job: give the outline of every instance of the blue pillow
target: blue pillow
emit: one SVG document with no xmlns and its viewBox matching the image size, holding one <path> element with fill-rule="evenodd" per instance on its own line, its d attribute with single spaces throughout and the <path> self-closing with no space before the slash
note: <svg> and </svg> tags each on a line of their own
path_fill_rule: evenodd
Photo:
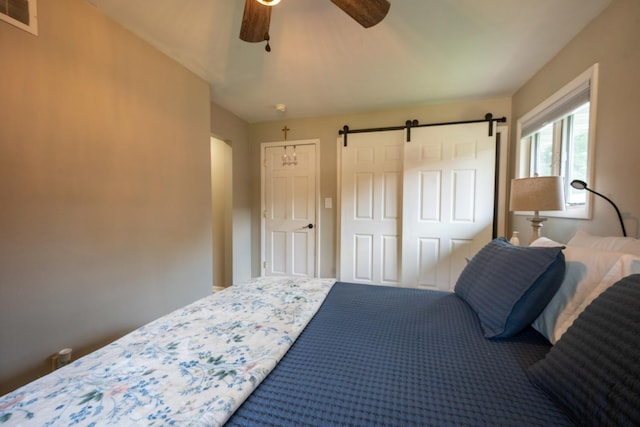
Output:
<svg viewBox="0 0 640 427">
<path fill-rule="evenodd" d="M 538 247 L 514 246 L 502 237 L 493 240 L 484 247 L 471 259 L 462 272 L 455 286 L 455 293 L 469 304 L 478 316 L 486 338 L 507 338 L 515 335 L 531 324 L 543 310 L 561 285 L 565 270 L 565 262 L 561 247 Z"/>
<path fill-rule="evenodd" d="M 550 351 L 545 358 L 530 367 L 527 373 L 532 382 L 540 387 L 580 425 L 594 425 L 636 426 L 640 424 L 640 273 L 622 279 L 606 290 L 585 309 Z"/>
</svg>

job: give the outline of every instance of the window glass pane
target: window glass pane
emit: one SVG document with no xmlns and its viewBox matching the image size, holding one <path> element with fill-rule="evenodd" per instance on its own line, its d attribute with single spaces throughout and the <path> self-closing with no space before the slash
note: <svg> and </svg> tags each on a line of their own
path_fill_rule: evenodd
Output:
<svg viewBox="0 0 640 427">
<path fill-rule="evenodd" d="M 576 178 L 587 182 L 588 152 L 589 130 L 589 113 L 590 107 L 588 102 L 574 111 L 571 115 L 571 119 L 572 126 L 570 134 L 569 147 L 567 184 Z M 566 199 L 569 204 L 582 204 L 586 203 L 586 192 L 582 190 L 576 190 L 568 185 Z"/>
<path fill-rule="evenodd" d="M 552 175 L 553 155 L 553 122 L 545 126 L 534 134 L 534 140 L 532 158 L 531 176 L 547 176 Z"/>
</svg>

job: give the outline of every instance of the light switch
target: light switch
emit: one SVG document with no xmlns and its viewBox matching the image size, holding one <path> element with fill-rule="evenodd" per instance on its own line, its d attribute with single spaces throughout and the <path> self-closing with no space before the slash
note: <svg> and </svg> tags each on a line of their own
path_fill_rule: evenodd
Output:
<svg viewBox="0 0 640 427">
<path fill-rule="evenodd" d="M 324 201 L 324 207 L 327 209 L 331 209 L 332 207 L 332 198 L 325 198 Z"/>
</svg>

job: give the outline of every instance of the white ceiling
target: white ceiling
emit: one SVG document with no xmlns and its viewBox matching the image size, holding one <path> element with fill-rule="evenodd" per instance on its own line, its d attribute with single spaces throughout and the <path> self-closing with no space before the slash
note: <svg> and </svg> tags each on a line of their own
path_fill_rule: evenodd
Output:
<svg viewBox="0 0 640 427">
<path fill-rule="evenodd" d="M 212 101 L 249 122 L 369 111 L 477 98 L 510 96 L 609 4 L 611 0 L 390 0 L 391 8 L 386 18 L 376 26 L 364 29 L 328 0 L 284 0 L 273 9 L 270 32 L 272 52 L 266 53 L 263 43 L 245 43 L 238 38 L 245 0 L 86 0 L 110 17 L 209 82 Z M 274 109 L 277 103 L 287 104 L 287 111 L 283 113 Z"/>
</svg>

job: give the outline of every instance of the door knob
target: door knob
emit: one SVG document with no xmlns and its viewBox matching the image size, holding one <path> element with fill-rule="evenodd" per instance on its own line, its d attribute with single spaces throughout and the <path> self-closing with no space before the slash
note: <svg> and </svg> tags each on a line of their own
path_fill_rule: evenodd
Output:
<svg viewBox="0 0 640 427">
<path fill-rule="evenodd" d="M 313 229 L 314 225 L 310 223 L 310 225 L 309 223 L 306 227 L 305 225 L 305 228 Z"/>
</svg>

